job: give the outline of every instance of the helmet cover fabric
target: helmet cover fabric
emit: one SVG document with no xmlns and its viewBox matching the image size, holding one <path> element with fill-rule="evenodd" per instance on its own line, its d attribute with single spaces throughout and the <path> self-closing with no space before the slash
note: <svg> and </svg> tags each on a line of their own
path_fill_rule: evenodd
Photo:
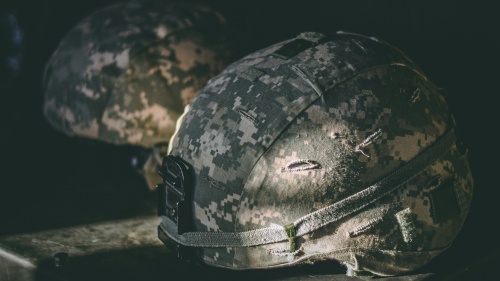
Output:
<svg viewBox="0 0 500 281">
<path fill-rule="evenodd" d="M 466 156 L 454 134 L 456 128 L 441 89 L 431 82 L 414 62 L 398 49 L 379 39 L 348 33 L 324 34 L 308 32 L 253 53 L 233 63 L 204 87 L 184 115 L 170 144 L 170 158 L 181 159 L 192 172 L 189 203 L 191 211 L 178 217 L 188 221 L 190 229 L 184 233 L 175 231 L 176 222 L 164 215 L 159 226 L 160 237 L 164 242 L 191 246 L 197 259 L 214 266 L 236 269 L 248 269 L 280 267 L 331 259 L 347 265 L 349 276 L 368 272 L 378 275 L 395 275 L 419 268 L 448 248 L 460 230 L 467 215 L 472 196 L 473 180 Z M 329 223 L 322 222 L 306 231 L 300 231 L 301 222 L 315 217 L 313 222 L 321 221 L 324 214 Z M 384 183 L 386 192 L 372 198 L 365 194 Z"/>
</svg>

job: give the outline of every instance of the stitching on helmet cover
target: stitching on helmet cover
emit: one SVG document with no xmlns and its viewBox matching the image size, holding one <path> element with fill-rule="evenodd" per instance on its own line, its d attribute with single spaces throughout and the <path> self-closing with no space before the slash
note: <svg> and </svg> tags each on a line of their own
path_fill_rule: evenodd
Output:
<svg viewBox="0 0 500 281">
<path fill-rule="evenodd" d="M 436 189 L 437 188 L 441 185 L 441 181 L 440 177 L 442 177 L 439 175 L 437 175 L 432 178 L 431 179 L 427 184 L 427 188 L 431 191 Z"/>
<path fill-rule="evenodd" d="M 221 191 L 227 191 L 227 188 L 225 186 L 218 182 L 214 179 L 208 176 L 204 176 L 203 179 L 209 182 L 209 186 L 210 188 L 214 188 Z"/>
<path fill-rule="evenodd" d="M 292 252 L 290 252 L 290 248 L 288 247 L 282 247 L 280 248 L 276 248 L 268 250 L 268 254 L 279 256 L 286 256 L 290 257 L 297 256 L 300 254 L 302 254 L 302 247 Z"/>
<path fill-rule="evenodd" d="M 378 130 L 369 136 L 358 145 L 355 148 L 355 152 L 359 152 L 365 156 L 369 158 L 370 156 L 363 151 L 362 149 L 372 143 L 378 138 L 382 135 L 382 131 L 383 130 L 379 129 Z"/>
<path fill-rule="evenodd" d="M 323 94 L 323 91 L 320 85 L 308 77 L 308 75 L 301 69 L 296 65 L 292 65 L 291 67 L 292 71 L 293 71 L 309 85 L 313 88 L 314 91 L 320 96 L 324 95 Z"/>
<path fill-rule="evenodd" d="M 410 100 L 411 103 L 414 103 L 419 99 L 421 91 L 420 88 L 416 88 L 411 97 Z"/>
<path fill-rule="evenodd" d="M 253 116 L 249 113 L 245 111 L 241 108 L 237 108 L 236 111 L 244 118 L 250 121 L 255 124 L 259 123 L 258 122 L 258 120 Z"/>
<path fill-rule="evenodd" d="M 363 52 L 368 53 L 367 49 L 361 45 L 361 43 L 357 40 L 354 39 L 352 40 L 354 44 L 358 46 Z"/>
<path fill-rule="evenodd" d="M 369 220 L 369 221 L 361 225 L 357 226 L 353 229 L 349 231 L 346 231 L 346 236 L 351 237 L 351 238 L 356 236 L 368 230 L 383 220 L 383 217 L 376 217 Z"/>
<path fill-rule="evenodd" d="M 291 172 L 309 170 L 316 169 L 320 169 L 321 165 L 315 161 L 311 160 L 303 159 L 298 159 L 290 162 L 284 167 L 282 168 L 281 172 Z"/>
</svg>

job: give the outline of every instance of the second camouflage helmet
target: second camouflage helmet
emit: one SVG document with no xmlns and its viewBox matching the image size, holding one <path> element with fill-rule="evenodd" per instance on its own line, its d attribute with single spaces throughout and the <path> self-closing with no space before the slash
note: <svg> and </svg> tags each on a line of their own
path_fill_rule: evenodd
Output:
<svg viewBox="0 0 500 281">
<path fill-rule="evenodd" d="M 346 33 L 329 34 L 305 33 L 256 52 L 232 64 L 205 87 L 191 105 L 172 140 L 170 154 L 164 158 L 161 172 L 163 183 L 158 186 L 160 215 L 159 236 L 167 245 L 173 244 L 209 265 L 234 269 L 247 269 L 279 267 L 330 259 L 339 261 L 347 267 L 349 275 L 369 274 L 382 275 L 395 275 L 422 267 L 447 248 L 458 234 L 467 215 L 472 196 L 473 182 L 467 159 L 456 138 L 456 128 L 441 90 L 426 77 L 421 69 L 401 51 L 379 39 Z"/>
<path fill-rule="evenodd" d="M 53 127 L 69 135 L 88 138 L 115 144 L 137 145 L 149 148 L 169 138 L 175 129 L 175 121 L 207 81 L 226 67 L 243 48 L 236 46 L 237 40 L 221 13 L 203 4 L 189 1 L 154 1 L 129 1 L 113 5 L 94 12 L 81 21 L 63 38 L 48 62 L 44 74 L 44 115 Z"/>
</svg>

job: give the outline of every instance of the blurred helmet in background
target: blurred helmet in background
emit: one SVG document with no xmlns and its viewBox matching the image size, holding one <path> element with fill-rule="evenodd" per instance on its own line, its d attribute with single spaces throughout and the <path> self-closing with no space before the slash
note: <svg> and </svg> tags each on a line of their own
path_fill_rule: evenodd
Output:
<svg viewBox="0 0 500 281">
<path fill-rule="evenodd" d="M 175 128 L 175 122 L 206 82 L 242 54 L 244 49 L 235 33 L 235 29 L 230 26 L 221 13 L 203 4 L 187 1 L 131 1 L 113 5 L 94 12 L 82 20 L 64 36 L 46 65 L 43 84 L 44 96 L 43 114 L 54 129 L 71 136 L 87 138 L 119 145 L 134 145 L 151 149 L 169 139 Z M 144 169 L 155 179 L 148 182 L 158 181 L 156 163 L 152 167 Z M 157 155 L 148 161 L 156 159 Z"/>
</svg>

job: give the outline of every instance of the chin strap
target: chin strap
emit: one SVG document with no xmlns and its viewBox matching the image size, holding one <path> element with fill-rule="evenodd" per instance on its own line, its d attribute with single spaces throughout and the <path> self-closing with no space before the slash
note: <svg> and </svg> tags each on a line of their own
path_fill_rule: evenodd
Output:
<svg viewBox="0 0 500 281">
<path fill-rule="evenodd" d="M 451 129 L 422 153 L 403 166 L 376 183 L 363 190 L 333 204 L 306 215 L 285 226 L 275 226 L 240 232 L 189 232 L 178 234 L 177 223 L 164 216 L 158 230 L 180 245 L 195 247 L 246 247 L 280 242 L 289 240 L 292 245 L 296 237 L 304 235 L 343 218 L 371 204 L 405 184 L 449 151 L 456 140 L 455 132 Z"/>
</svg>

